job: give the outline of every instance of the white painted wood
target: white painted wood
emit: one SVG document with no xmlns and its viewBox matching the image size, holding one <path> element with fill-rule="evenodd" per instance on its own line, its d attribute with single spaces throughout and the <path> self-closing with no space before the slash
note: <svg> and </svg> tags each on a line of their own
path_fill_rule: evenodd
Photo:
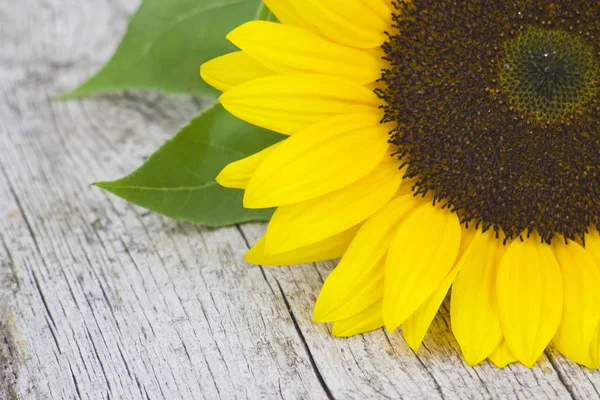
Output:
<svg viewBox="0 0 600 400">
<path fill-rule="evenodd" d="M 328 326 L 314 324 L 310 318 L 313 303 L 332 263 L 272 269 L 248 266 L 240 257 L 265 229 L 262 223 L 222 229 L 209 229 L 175 222 L 132 206 L 89 185 L 96 180 L 116 178 L 130 171 L 201 108 L 201 101 L 184 97 L 128 93 L 67 102 L 51 101 L 49 97 L 74 87 L 110 57 L 138 0 L 0 0 L 0 399 L 223 399 L 245 398 L 328 399 L 401 398 L 414 399 L 564 398 L 599 399 L 600 375 L 568 362 L 551 349 L 532 371 L 517 365 L 500 370 L 488 364 L 473 368 L 466 367 L 450 334 L 447 306 L 436 320 L 422 350 L 412 353 L 400 335 L 379 331 L 349 339 L 332 339 Z"/>
</svg>

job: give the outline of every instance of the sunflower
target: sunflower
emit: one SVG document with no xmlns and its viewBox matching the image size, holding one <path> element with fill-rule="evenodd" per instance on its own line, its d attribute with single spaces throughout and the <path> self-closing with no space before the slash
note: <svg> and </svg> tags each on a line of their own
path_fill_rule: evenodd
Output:
<svg viewBox="0 0 600 400">
<path fill-rule="evenodd" d="M 204 63 L 200 72 L 205 81 L 223 92 L 219 102 L 232 114 L 252 124 L 290 136 L 286 140 L 227 166 L 216 179 L 223 186 L 244 189 L 245 208 L 277 208 L 264 235 L 245 257 L 249 262 L 264 265 L 298 264 L 342 257 L 325 282 L 313 310 L 315 322 L 333 322 L 332 335 L 345 337 L 384 327 L 391 333 L 401 327 L 406 342 L 416 351 L 449 290 L 452 331 L 468 364 L 475 365 L 487 359 L 499 367 L 518 361 L 531 368 L 551 341 L 564 356 L 591 369 L 600 366 L 600 104 L 600 2 L 585 0 L 453 0 L 264 0 L 280 22 L 253 21 L 236 28 L 226 37 L 241 50 Z"/>
</svg>

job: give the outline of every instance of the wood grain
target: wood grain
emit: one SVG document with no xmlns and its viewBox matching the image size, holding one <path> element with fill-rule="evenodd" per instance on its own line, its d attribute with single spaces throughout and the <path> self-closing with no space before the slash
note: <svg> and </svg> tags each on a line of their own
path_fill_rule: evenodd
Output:
<svg viewBox="0 0 600 400">
<path fill-rule="evenodd" d="M 500 370 L 487 363 L 471 369 L 463 362 L 450 332 L 447 305 L 436 319 L 421 351 L 412 353 L 399 333 L 392 335 L 379 331 L 348 339 L 333 339 L 328 326 L 311 322 L 311 310 L 322 282 L 334 264 L 326 263 L 273 269 L 249 266 L 240 257 L 265 231 L 262 223 L 216 230 L 178 223 L 137 208 L 90 185 L 93 181 L 118 177 L 134 169 L 181 125 L 208 103 L 197 99 L 142 93 L 127 93 L 66 102 L 49 100 L 51 96 L 71 89 L 109 58 L 138 3 L 134 0 L 24 0 L 0 2 L 0 399 L 224 399 L 247 398 L 324 399 L 405 398 L 410 399 L 599 398 L 600 375 L 564 360 L 551 348 L 532 371 L 516 365 Z"/>
</svg>

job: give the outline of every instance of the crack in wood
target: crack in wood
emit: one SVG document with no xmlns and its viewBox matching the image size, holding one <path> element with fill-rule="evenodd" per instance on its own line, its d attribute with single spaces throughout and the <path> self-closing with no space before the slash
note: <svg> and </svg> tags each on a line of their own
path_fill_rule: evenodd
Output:
<svg viewBox="0 0 600 400">
<path fill-rule="evenodd" d="M 284 302 L 297 334 L 305 350 L 315 374 L 324 392 L 328 399 L 334 399 L 333 395 L 316 363 L 314 357 L 298 323 L 288 300 L 279 282 L 275 279 L 278 288 L 278 292 Z M 236 227 L 246 245 L 247 249 L 251 249 L 249 242 L 240 226 L 236 224 Z M 264 266 L 258 266 L 261 270 L 262 275 L 274 294 L 275 293 L 264 271 Z"/>
<path fill-rule="evenodd" d="M 0 302 L 0 399 L 13 400 L 17 400 L 18 398 L 16 387 L 19 377 L 19 364 L 20 366 L 19 352 L 13 331 L 15 323 L 14 318 L 11 313 L 7 303 Z"/>
<path fill-rule="evenodd" d="M 288 300 L 279 282 L 275 280 L 278 286 L 280 293 L 285 304 L 287 308 L 293 324 L 296 331 L 302 343 L 309 358 L 311 365 L 318 380 L 328 399 L 334 399 L 331 390 L 328 386 L 321 372 L 318 367 L 309 345 L 306 340 L 298 323 Z"/>
</svg>

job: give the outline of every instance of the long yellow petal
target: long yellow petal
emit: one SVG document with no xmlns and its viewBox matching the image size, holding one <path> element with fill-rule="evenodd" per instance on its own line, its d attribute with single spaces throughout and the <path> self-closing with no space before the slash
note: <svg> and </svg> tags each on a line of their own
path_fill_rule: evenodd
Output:
<svg viewBox="0 0 600 400">
<path fill-rule="evenodd" d="M 305 20 L 303 16 L 296 11 L 296 7 L 301 5 L 302 0 L 263 0 L 269 9 L 282 23 L 301 27 L 305 27 L 309 29 L 313 27 L 309 20 Z"/>
<path fill-rule="evenodd" d="M 383 20 L 386 21 L 390 20 L 392 13 L 396 10 L 392 3 L 388 0 L 360 0 L 363 4 L 367 6 Z"/>
<path fill-rule="evenodd" d="M 569 359 L 578 363 L 589 366 L 594 364 L 590 356 L 590 344 L 600 320 L 600 297 L 598 291 L 600 287 L 600 272 L 591 256 L 579 244 L 572 242 L 565 244 L 563 240 L 555 239 L 553 245 L 554 254 L 562 272 L 564 292 L 563 312 L 561 321 L 553 341 L 558 350 Z"/>
<path fill-rule="evenodd" d="M 497 291 L 499 315 L 505 339 L 511 351 L 521 363 L 529 367 L 533 366 L 556 332 L 561 319 L 563 304 L 563 286 L 560 268 L 549 245 L 541 243 L 537 234 L 523 241 L 515 240 L 510 244 L 500 263 L 497 278 Z"/>
<path fill-rule="evenodd" d="M 233 87 L 252 80 L 275 75 L 275 72 L 264 66 L 246 53 L 240 51 L 227 54 L 213 59 L 203 64 L 200 69 L 200 74 L 203 80 L 210 85 L 223 92 L 228 90 Z"/>
<path fill-rule="evenodd" d="M 232 88 L 222 95 L 219 100 L 228 111 L 239 118 L 252 124 L 284 134 L 293 134 L 315 123 L 330 117 L 343 114 L 368 113 L 379 114 L 380 101 L 373 92 L 361 85 L 339 78 L 322 75 L 278 75 L 250 81 Z"/>
<path fill-rule="evenodd" d="M 366 48 L 379 46 L 384 42 L 379 42 L 381 38 L 386 39 L 380 34 L 389 28 L 391 21 L 391 15 L 394 10 L 390 0 L 359 0 L 345 2 L 339 1 L 330 3 L 325 5 L 333 9 L 334 13 L 342 14 L 337 19 L 350 19 L 350 24 L 358 25 L 365 24 L 365 30 L 373 29 L 367 36 L 371 38 L 365 44 L 361 38 L 357 41 L 352 41 L 352 37 L 346 37 L 345 33 L 332 32 L 333 38 L 340 37 L 343 44 L 344 40 L 349 46 L 362 47 Z M 313 22 L 316 13 L 323 13 L 319 8 L 315 8 L 313 2 L 308 2 L 304 0 L 263 0 L 269 8 L 282 23 L 302 27 L 313 30 L 318 32 L 322 31 L 320 24 L 315 25 Z M 371 23 L 369 28 L 367 22 L 362 19 L 361 11 L 366 9 Z M 327 15 L 324 15 L 319 18 L 322 24 L 323 19 L 327 24 Z M 348 10 L 343 10 L 348 5 L 354 8 Z M 329 27 L 325 25 L 325 30 L 328 31 Z M 336 6 L 339 11 L 336 11 Z"/>
<path fill-rule="evenodd" d="M 303 3 L 295 8 L 297 14 L 304 21 L 309 20 L 314 27 L 323 35 L 332 40 L 345 45 L 360 48 L 372 48 L 381 46 L 387 38 L 384 31 L 390 31 L 392 12 L 385 13 L 381 0 L 373 0 L 369 1 L 359 0 L 289 0 Z"/>
<path fill-rule="evenodd" d="M 461 228 L 459 220 L 456 214 L 431 204 L 425 204 L 412 213 L 400 226 L 395 237 L 392 241 L 386 262 L 383 313 L 386 328 L 390 331 L 394 330 L 400 325 L 426 301 L 441 285 L 455 263 L 460 246 L 461 236 Z"/>
<path fill-rule="evenodd" d="M 447 294 L 456 276 L 464 264 L 463 256 L 472 244 L 475 238 L 481 235 L 481 230 L 468 229 L 462 228 L 462 237 L 456 263 L 441 285 L 431 297 L 426 301 L 402 324 L 402 332 L 406 342 L 415 351 L 419 349 L 432 322 Z"/>
<path fill-rule="evenodd" d="M 357 232 L 360 226 L 356 226 L 335 236 L 329 238 L 320 242 L 316 243 L 288 252 L 275 255 L 270 255 L 265 252 L 265 242 L 264 235 L 244 256 L 245 260 L 252 264 L 268 266 L 278 266 L 300 264 L 328 260 L 338 258 L 342 256 L 350 244 Z"/>
<path fill-rule="evenodd" d="M 274 254 L 287 251 L 316 242 L 345 230 L 365 220 L 388 203 L 397 191 L 401 183 L 403 172 L 398 169 L 398 161 L 389 156 L 365 177 L 347 187 L 314 199 L 291 205 L 279 207 L 271 219 L 266 233 L 267 251 Z"/>
<path fill-rule="evenodd" d="M 227 37 L 233 44 L 249 54 L 270 69 L 281 74 L 318 74 L 336 76 L 360 84 L 367 84 L 375 81 L 381 77 L 381 70 L 384 66 L 383 61 L 375 53 L 345 46 L 333 42 L 314 32 L 293 26 L 264 21 L 252 21 L 242 25 L 231 32 Z"/>
<path fill-rule="evenodd" d="M 346 319 L 334 322 L 333 325 L 332 334 L 337 337 L 348 337 L 381 328 L 383 325 L 383 321 L 381 312 L 382 306 L 382 302 L 380 301 L 357 314 Z"/>
<path fill-rule="evenodd" d="M 465 359 L 469 365 L 473 366 L 478 364 L 489 356 L 497 347 L 503 337 L 499 319 L 495 294 L 496 277 L 497 267 L 504 251 L 502 240 L 497 239 L 493 231 L 489 231 L 477 237 L 470 248 L 461 261 L 463 265 L 458 274 L 452 287 L 451 302 L 451 320 L 452 330 L 461 348 Z"/>
<path fill-rule="evenodd" d="M 380 260 L 374 264 L 365 265 L 365 270 L 361 271 L 361 275 L 357 276 L 354 266 L 347 267 L 348 263 L 341 269 L 336 268 L 327 278 L 319 296 L 313 314 L 313 320 L 316 322 L 329 322 L 343 320 L 361 312 L 366 308 L 382 300 L 383 294 L 384 270 L 385 265 L 384 260 Z M 342 286 L 345 283 L 352 287 L 354 291 L 349 291 Z"/>
<path fill-rule="evenodd" d="M 600 268 L 600 233 L 593 227 L 586 236 L 586 250 L 593 258 L 597 267 Z M 600 366 L 600 323 L 594 333 L 590 346 L 590 365 L 585 365 L 589 367 L 587 368 L 596 369 Z"/>
<path fill-rule="evenodd" d="M 313 318 L 316 322 L 326 322 L 340 320 L 347 318 L 358 313 L 383 297 L 383 280 L 385 256 L 391 242 L 392 234 L 402 219 L 413 209 L 418 206 L 422 200 L 411 195 L 405 195 L 392 201 L 380 211 L 365 222 L 338 265 L 327 278 L 316 302 Z"/>
<path fill-rule="evenodd" d="M 600 323 L 596 328 L 592 337 L 589 350 L 589 355 L 590 363 L 584 365 L 593 370 L 594 370 L 600 367 Z"/>
<path fill-rule="evenodd" d="M 589 233 L 585 237 L 585 248 L 587 252 L 591 255 L 599 269 L 600 267 L 600 234 L 595 228 L 591 228 Z"/>
<path fill-rule="evenodd" d="M 455 271 L 448 276 L 430 298 L 421 305 L 402 325 L 402 331 L 404 339 L 411 349 L 417 351 L 420 347 L 430 326 L 447 294 L 452 282 L 458 271 Z"/>
<path fill-rule="evenodd" d="M 284 141 L 258 168 L 249 183 L 244 198 L 244 206 L 248 208 L 265 208 L 296 203 L 321 196 L 352 184 L 367 175 L 387 156 L 388 142 L 388 128 L 378 123 L 379 114 L 355 114 L 334 117 L 316 124 Z"/>
<path fill-rule="evenodd" d="M 281 143 L 277 143 L 266 148 L 261 151 L 243 159 L 228 164 L 219 174 L 216 178 L 216 180 L 220 185 L 228 188 L 245 189 L 247 186 L 252 176 L 258 167 Z"/>
<path fill-rule="evenodd" d="M 488 358 L 495 366 L 499 368 L 503 368 L 507 365 L 515 362 L 519 360 L 515 357 L 512 353 L 507 344 L 505 340 L 502 340 L 500 344 L 496 348 Z"/>
</svg>

